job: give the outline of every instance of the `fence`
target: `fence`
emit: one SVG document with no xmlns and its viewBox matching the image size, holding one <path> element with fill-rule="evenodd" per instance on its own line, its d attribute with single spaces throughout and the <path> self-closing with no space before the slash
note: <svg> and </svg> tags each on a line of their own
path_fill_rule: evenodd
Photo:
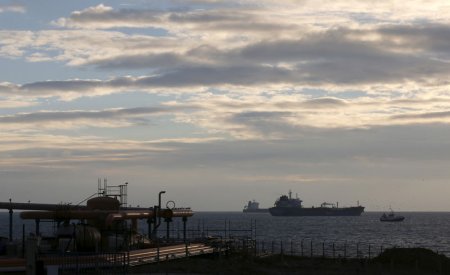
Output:
<svg viewBox="0 0 450 275">
<path fill-rule="evenodd" d="M 315 241 L 311 239 L 303 239 L 299 242 L 291 241 L 259 241 L 255 242 L 254 250 L 258 255 L 271 254 L 282 254 L 308 257 L 341 258 L 372 258 L 378 255 L 390 246 L 377 246 L 372 244 L 362 243 L 335 242 Z"/>
<path fill-rule="evenodd" d="M 38 262 L 43 265 L 45 263 L 46 267 L 53 266 L 59 270 L 59 274 L 85 274 L 89 273 L 94 274 L 125 274 L 128 267 L 129 258 L 129 254 L 126 252 L 100 253 L 91 253 L 69 252 L 71 253 L 49 254 L 40 254 Z"/>
<path fill-rule="evenodd" d="M 400 247 L 388 244 L 383 244 L 379 245 L 359 242 L 335 241 L 319 241 L 305 238 L 300 241 L 295 241 L 291 240 L 285 241 L 281 240 L 277 241 L 273 241 L 246 239 L 238 239 L 230 240 L 229 248 L 235 249 L 250 253 L 256 256 L 263 256 L 276 254 L 309 257 L 319 257 L 335 259 L 370 259 L 380 255 L 385 249 Z M 427 248 L 439 254 L 446 255 L 445 251 L 439 251 L 432 248 Z"/>
</svg>

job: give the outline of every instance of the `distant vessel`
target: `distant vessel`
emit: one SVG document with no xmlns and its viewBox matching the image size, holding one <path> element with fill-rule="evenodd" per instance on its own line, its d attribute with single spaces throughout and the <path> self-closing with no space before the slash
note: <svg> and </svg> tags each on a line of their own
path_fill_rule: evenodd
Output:
<svg viewBox="0 0 450 275">
<path fill-rule="evenodd" d="M 404 220 L 405 218 L 405 217 L 400 215 L 396 215 L 392 209 L 390 209 L 390 213 L 389 214 L 383 213 L 384 214 L 380 217 L 380 221 L 385 222 L 399 222 Z"/>
<path fill-rule="evenodd" d="M 289 196 L 283 195 L 278 198 L 275 203 L 274 207 L 269 208 L 269 211 L 272 216 L 360 216 L 364 211 L 364 207 L 359 205 L 357 206 L 339 208 L 338 203 L 334 204 L 325 202 L 320 205 L 320 207 L 316 207 L 306 208 L 302 206 L 302 201 L 298 197 L 292 198 L 292 193 L 293 192 L 289 191 Z"/>
<path fill-rule="evenodd" d="M 253 200 L 254 201 L 248 201 L 248 204 L 245 206 L 244 207 L 243 212 L 246 213 L 267 213 L 269 210 L 266 208 L 259 208 L 259 204 L 257 201 Z"/>
</svg>

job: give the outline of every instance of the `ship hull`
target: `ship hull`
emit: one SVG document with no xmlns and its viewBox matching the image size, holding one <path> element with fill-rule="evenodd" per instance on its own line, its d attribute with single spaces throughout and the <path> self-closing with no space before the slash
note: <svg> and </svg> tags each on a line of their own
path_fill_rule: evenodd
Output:
<svg viewBox="0 0 450 275">
<path fill-rule="evenodd" d="M 364 207 L 360 206 L 356 206 L 354 207 L 337 208 L 319 207 L 314 208 L 294 207 L 275 207 L 269 208 L 269 211 L 272 216 L 360 216 L 364 211 Z"/>
<path fill-rule="evenodd" d="M 245 209 L 244 208 L 243 213 L 268 213 L 269 211 L 269 209 L 259 208 L 257 209 Z"/>
</svg>

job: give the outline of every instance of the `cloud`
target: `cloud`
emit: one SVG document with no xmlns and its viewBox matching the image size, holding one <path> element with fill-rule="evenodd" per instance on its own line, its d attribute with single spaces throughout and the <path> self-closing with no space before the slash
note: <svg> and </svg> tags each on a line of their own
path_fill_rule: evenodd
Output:
<svg viewBox="0 0 450 275">
<path fill-rule="evenodd" d="M 430 22 L 448 22 L 448 15 L 450 11 L 450 5 L 445 1 L 436 1 L 432 3 L 423 0 L 411 1 L 407 7 L 394 0 L 390 0 L 377 3 L 372 3 L 357 1 L 331 1 L 327 0 L 317 1 L 280 1 L 229 1 L 225 3 L 206 1 L 199 5 L 192 5 L 179 11 L 170 11 L 158 9 L 116 9 L 102 4 L 82 10 L 73 12 L 69 17 L 56 20 L 54 24 L 65 27 L 76 28 L 111 28 L 128 27 L 132 28 L 153 27 L 161 27 L 173 31 L 185 29 L 195 29 L 236 30 L 239 25 L 242 32 L 250 29 L 272 31 L 285 29 L 289 26 L 303 26 L 307 24 L 323 27 L 327 25 L 342 26 L 356 23 L 361 24 L 404 22 L 413 22 L 419 20 Z"/>
<path fill-rule="evenodd" d="M 160 146 L 146 142 L 142 142 L 130 140 L 105 139 L 92 136 L 80 137 L 57 135 L 44 135 L 34 134 L 29 136 L 21 134 L 5 134 L 0 140 L 0 150 L 7 158 L 1 160 L 2 167 L 22 167 L 30 166 L 35 168 L 42 167 L 54 167 L 65 168 L 79 164 L 95 163 L 99 161 L 111 163 L 128 160 L 129 161 L 140 159 L 150 154 L 156 154 L 173 150 L 166 146 Z"/>
<path fill-rule="evenodd" d="M 26 8 L 25 6 L 20 4 L 15 3 L 13 4 L 0 4 L 0 13 L 11 12 L 20 13 L 24 13 L 26 12 Z"/>
<path fill-rule="evenodd" d="M 12 58 L 25 57 L 29 62 L 50 61 L 64 62 L 70 66 L 100 68 L 104 70 L 124 69 L 131 70 L 147 69 L 149 73 L 129 82 L 130 88 L 147 89 L 158 88 L 171 90 L 185 88 L 216 88 L 245 87 L 256 90 L 291 87 L 317 87 L 329 90 L 336 86 L 371 92 L 384 88 L 387 92 L 394 84 L 404 93 L 411 83 L 428 87 L 441 85 L 450 70 L 448 61 L 449 25 L 448 21 L 416 21 L 433 10 L 450 11 L 449 5 L 440 2 L 414 14 L 414 8 L 406 8 L 398 17 L 411 19 L 397 21 L 390 19 L 381 23 L 377 20 L 367 20 L 367 15 L 378 16 L 388 15 L 395 17 L 390 8 L 401 9 L 395 2 L 375 4 L 359 18 L 356 13 L 367 9 L 367 3 L 323 2 L 325 7 L 319 7 L 310 1 L 303 1 L 301 9 L 292 2 L 277 5 L 270 1 L 257 5 L 251 2 L 240 10 L 215 3 L 203 9 L 162 10 L 114 9 L 103 4 L 72 13 L 71 17 L 59 19 L 58 24 L 64 27 L 89 28 L 84 30 L 64 29 L 33 32 L 1 31 L 0 56 Z M 99 82 L 78 80 L 76 90 L 82 90 L 84 86 L 97 95 L 124 88 L 120 86 L 111 87 L 108 81 Z M 153 27 L 168 30 L 164 35 L 153 35 L 151 30 L 142 35 L 110 28 L 125 26 Z M 355 22 L 351 24 L 332 24 L 327 21 L 319 22 L 299 21 L 295 19 L 317 18 L 317 11 L 328 11 L 322 16 L 328 18 L 334 16 Z M 48 84 L 30 83 L 23 86 L 31 89 Z M 66 86 L 70 91 L 70 81 L 61 81 L 61 86 Z M 279 16 L 274 15 L 273 9 L 280 12 Z M 413 5 L 419 5 L 422 1 L 414 1 Z M 50 84 L 56 87 L 56 81 Z"/>
<path fill-rule="evenodd" d="M 445 111 L 443 112 L 431 112 L 427 113 L 411 114 L 407 114 L 397 115 L 390 117 L 394 120 L 412 120 L 417 122 L 418 121 L 425 121 L 430 120 L 428 121 L 445 122 L 443 121 L 449 122 L 450 120 L 445 120 L 450 117 L 450 111 Z"/>
<path fill-rule="evenodd" d="M 54 25 L 76 28 L 82 27 L 93 28 L 129 27 L 148 27 L 162 20 L 159 17 L 161 13 L 156 11 L 144 11 L 124 9 L 116 11 L 111 7 L 101 4 L 95 7 L 91 7 L 81 11 L 76 11 L 71 14 L 70 18 L 61 18 L 53 22 Z"/>
<path fill-rule="evenodd" d="M 7 100 L 1 100 L 0 98 L 0 108 L 7 109 L 11 108 L 10 109 L 27 107 L 39 105 L 38 104 L 36 101 L 30 100 L 29 101 L 23 100 L 13 100 L 15 99 Z"/>
<path fill-rule="evenodd" d="M 47 98 L 69 101 L 85 97 L 97 97 L 120 93 L 143 92 L 177 97 L 178 106 L 196 105 L 195 110 L 173 110 L 174 121 L 198 128 L 213 135 L 217 133 L 239 139 L 284 138 L 301 136 L 304 131 L 341 128 L 352 129 L 420 122 L 417 113 L 441 113 L 447 109 L 450 96 L 446 77 L 450 71 L 448 59 L 449 25 L 447 21 L 437 21 L 429 14 L 438 9 L 445 13 L 450 11 L 449 6 L 441 1 L 422 10 L 406 7 L 403 12 L 396 14 L 388 9 L 400 10 L 401 6 L 393 1 L 373 4 L 368 12 L 366 2 L 322 1 L 323 7 L 310 1 L 274 3 L 268 0 L 260 3 L 250 2 L 238 7 L 221 3 L 209 3 L 202 9 L 115 9 L 103 4 L 78 11 L 55 22 L 61 29 L 26 32 L 3 30 L 0 34 L 0 56 L 12 58 L 24 58 L 30 62 L 50 61 L 61 62 L 76 68 L 102 69 L 102 73 L 117 69 L 131 71 L 130 75 L 109 77 L 104 79 L 74 79 L 39 81 L 21 84 L 0 82 L 0 95 L 10 102 L 20 101 L 35 102 Z M 79 125 L 93 125 L 96 120 L 101 127 L 113 127 L 112 118 L 119 118 L 117 126 L 124 127 L 146 122 L 144 117 L 151 114 L 135 114 L 104 111 L 33 112 L 0 117 L 4 124 L 53 122 L 72 127 Z M 132 70 L 144 70 L 149 73 L 134 76 Z M 151 27 L 150 31 L 132 30 L 136 28 Z M 423 2 L 414 0 L 413 6 Z M 416 21 L 424 16 L 428 20 Z M 166 30 L 158 33 L 157 28 Z"/>
<path fill-rule="evenodd" d="M 22 113 L 11 115 L 0 116 L 0 124 L 6 128 L 21 129 L 26 125 L 28 130 L 35 129 L 59 129 L 85 127 L 102 127 L 113 128 L 144 124 L 148 124 L 146 117 L 151 116 L 172 115 L 179 111 L 188 109 L 190 107 L 184 106 L 182 107 L 151 107 L 125 108 L 96 111 L 41 111 L 33 113 Z"/>
</svg>

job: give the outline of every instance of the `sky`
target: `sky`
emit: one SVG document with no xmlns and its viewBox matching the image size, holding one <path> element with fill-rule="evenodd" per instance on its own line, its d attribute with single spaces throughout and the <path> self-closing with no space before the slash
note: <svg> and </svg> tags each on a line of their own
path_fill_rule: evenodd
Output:
<svg viewBox="0 0 450 275">
<path fill-rule="evenodd" d="M 96 192 L 98 179 L 107 179 L 109 185 L 128 184 L 128 204 L 148 207 L 157 204 L 158 191 L 164 190 L 163 200 L 174 200 L 177 207 L 191 207 L 195 211 L 240 211 L 248 200 L 257 199 L 262 207 L 270 207 L 279 196 L 291 190 L 301 198 L 305 206 L 318 205 L 324 202 L 339 202 L 339 206 L 361 204 L 369 211 L 382 211 L 391 208 L 400 211 L 450 211 L 450 78 L 450 2 L 417 0 L 408 1 L 328 0 L 276 0 L 240 1 L 188 0 L 157 1 L 143 0 L 91 1 L 5 1 L 1 0 L 0 8 L 0 201 L 55 203 L 77 203 Z"/>
</svg>

